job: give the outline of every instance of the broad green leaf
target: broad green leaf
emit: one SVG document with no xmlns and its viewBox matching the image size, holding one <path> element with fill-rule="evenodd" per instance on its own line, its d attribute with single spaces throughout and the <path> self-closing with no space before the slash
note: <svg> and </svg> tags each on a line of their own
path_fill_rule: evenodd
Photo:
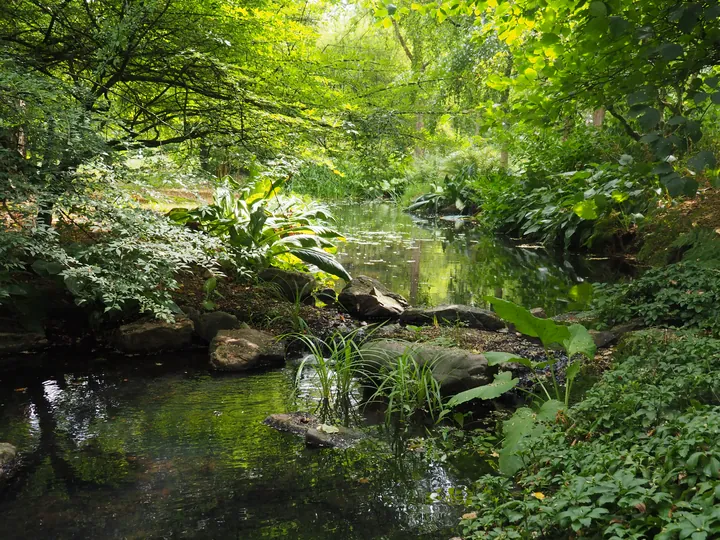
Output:
<svg viewBox="0 0 720 540">
<path fill-rule="evenodd" d="M 700 152 L 688 160 L 688 166 L 696 171 L 700 172 L 707 168 L 715 168 L 717 164 L 717 160 L 713 153 L 710 151 L 705 150 Z"/>
<path fill-rule="evenodd" d="M 605 3 L 601 1 L 594 1 L 590 3 L 589 12 L 592 16 L 597 17 L 605 17 L 608 11 Z"/>
<path fill-rule="evenodd" d="M 321 250 L 306 248 L 291 248 L 289 252 L 306 263 L 315 265 L 321 270 L 330 274 L 341 278 L 349 282 L 352 278 L 340 263 L 327 253 Z"/>
<path fill-rule="evenodd" d="M 530 360 L 516 355 L 512 353 L 490 351 L 483 353 L 488 362 L 488 366 L 494 366 L 510 362 L 514 362 L 529 367 L 533 366 Z"/>
<path fill-rule="evenodd" d="M 571 357 L 579 353 L 583 354 L 589 359 L 593 359 L 596 351 L 596 346 L 591 335 L 583 325 L 577 324 L 573 324 L 567 327 L 570 334 L 569 338 L 563 341 L 563 344 L 569 357 Z"/>
<path fill-rule="evenodd" d="M 499 372 L 495 377 L 493 382 L 486 385 L 471 389 L 460 393 L 452 397 L 448 403 L 448 407 L 452 408 L 474 399 L 488 400 L 496 398 L 507 392 L 516 386 L 519 382 L 519 378 L 512 378 L 511 372 Z"/>
<path fill-rule="evenodd" d="M 216 287 L 218 282 L 217 278 L 213 276 L 205 281 L 203 285 L 203 289 L 206 294 L 208 294 L 215 290 Z"/>
<path fill-rule="evenodd" d="M 659 52 L 665 61 L 670 61 L 675 59 L 683 55 L 684 50 L 682 46 L 678 44 L 674 43 L 667 43 L 659 46 Z"/>
<path fill-rule="evenodd" d="M 577 376 L 579 372 L 582 364 L 578 361 L 574 361 L 567 366 L 566 371 L 566 384 L 571 384 Z"/>
<path fill-rule="evenodd" d="M 645 131 L 647 131 L 655 127 L 661 119 L 662 115 L 656 108 L 649 107 L 644 110 L 644 113 L 638 119 L 639 123 Z"/>
<path fill-rule="evenodd" d="M 554 423 L 557 417 L 558 412 L 565 410 L 565 404 L 558 400 L 552 399 L 545 402 L 539 409 L 536 417 L 538 421 L 543 421 L 547 422 Z"/>
<path fill-rule="evenodd" d="M 516 330 L 528 336 L 539 338 L 543 343 L 547 347 L 555 343 L 560 344 L 571 336 L 566 325 L 559 324 L 550 319 L 544 319 L 535 317 L 526 309 L 511 302 L 497 298 L 488 296 L 484 299 L 489 302 L 493 307 L 498 315 L 505 320 L 515 325 Z"/>
<path fill-rule="evenodd" d="M 597 205 L 594 199 L 589 199 L 578 203 L 573 206 L 573 211 L 576 215 L 582 219 L 589 220 L 594 220 L 598 218 Z"/>
<path fill-rule="evenodd" d="M 48 277 L 60 274 L 65 267 L 59 262 L 42 260 L 38 259 L 32 263 L 31 268 L 39 275 L 44 277 Z"/>
</svg>

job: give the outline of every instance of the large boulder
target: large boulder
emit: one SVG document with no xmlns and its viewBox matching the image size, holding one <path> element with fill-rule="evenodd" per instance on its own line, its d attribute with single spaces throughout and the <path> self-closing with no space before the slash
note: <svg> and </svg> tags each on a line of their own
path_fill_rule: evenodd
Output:
<svg viewBox="0 0 720 540">
<path fill-rule="evenodd" d="M 430 308 L 411 308 L 404 311 L 400 317 L 400 323 L 416 325 L 431 324 L 435 321 L 441 324 L 451 324 L 461 323 L 471 328 L 489 330 L 498 330 L 505 327 L 505 323 L 494 313 L 488 310 L 466 305 L 459 305 L 455 304 Z"/>
<path fill-rule="evenodd" d="M 285 346 L 269 333 L 248 328 L 234 330 L 220 330 L 210 343 L 210 363 L 215 369 L 223 371 L 244 371 L 256 369 L 278 367 L 285 364 Z"/>
<path fill-rule="evenodd" d="M 269 268 L 262 270 L 259 274 L 259 278 L 263 281 L 274 284 L 285 299 L 293 302 L 304 299 L 310 296 L 317 286 L 317 282 L 312 274 L 282 270 L 277 268 Z"/>
<path fill-rule="evenodd" d="M 115 331 L 111 338 L 111 343 L 115 348 L 124 353 L 130 354 L 153 353 L 162 351 L 177 350 L 185 348 L 191 345 L 194 327 L 190 319 L 183 317 L 177 319 L 173 322 L 169 322 L 154 320 L 145 320 L 123 325 Z"/>
<path fill-rule="evenodd" d="M 33 332 L 2 332 L 0 335 L 0 356 L 2 355 L 39 350 L 45 348 L 48 344 L 45 334 Z"/>
<path fill-rule="evenodd" d="M 316 417 L 309 414 L 297 412 L 298 413 L 282 413 L 269 415 L 262 423 L 278 430 L 292 433 L 296 435 L 304 436 L 306 445 L 310 448 L 348 448 L 365 436 L 361 431 L 341 426 L 332 426 L 324 424 Z"/>
<path fill-rule="evenodd" d="M 482 354 L 477 354 L 461 349 L 446 348 L 425 344 L 391 340 L 380 340 L 367 343 L 361 347 L 361 353 L 363 366 L 368 373 L 376 373 L 385 367 L 392 366 L 401 357 L 410 353 L 421 366 L 430 362 L 434 378 L 440 383 L 441 391 L 446 395 L 452 395 L 462 391 L 489 383 L 493 380 L 493 376 L 498 370 L 494 367 L 490 368 L 486 359 Z"/>
<path fill-rule="evenodd" d="M 193 319 L 195 333 L 206 342 L 210 342 L 217 334 L 221 330 L 229 330 L 242 328 L 243 324 L 238 320 L 236 316 L 223 311 L 212 311 L 214 312 L 204 313 L 197 312 L 189 316 Z"/>
<path fill-rule="evenodd" d="M 16 448 L 12 445 L 8 443 L 0 443 L 0 478 L 2 478 L 10 467 L 12 463 L 16 456 L 17 452 Z"/>
<path fill-rule="evenodd" d="M 351 314 L 363 319 L 397 319 L 410 304 L 400 295 L 392 292 L 376 279 L 362 275 L 356 277 L 347 284 L 338 297 L 339 304 Z"/>
</svg>

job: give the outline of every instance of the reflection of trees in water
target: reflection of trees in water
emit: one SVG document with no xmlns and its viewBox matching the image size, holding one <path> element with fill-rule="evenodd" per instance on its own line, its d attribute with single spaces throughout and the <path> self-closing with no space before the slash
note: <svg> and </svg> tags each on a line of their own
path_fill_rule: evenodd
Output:
<svg viewBox="0 0 720 540">
<path fill-rule="evenodd" d="M 246 377 L 223 377 L 171 375 L 152 377 L 130 370 L 109 380 L 59 376 L 51 383 L 29 382 L 27 396 L 32 402 L 32 416 L 23 416 L 25 423 L 35 423 L 37 435 L 34 464 L 23 472 L 22 481 L 0 500 L 0 512 L 11 517 L 3 526 L 12 536 L 38 515 L 44 516 L 36 532 L 45 536 L 61 535 L 90 537 L 179 535 L 192 530 L 205 537 L 227 537 L 228 530 L 243 538 L 257 537 L 270 530 L 291 530 L 295 538 L 375 537 L 401 530 L 416 531 L 416 527 L 455 523 L 455 516 L 427 518 L 426 493 L 449 482 L 444 470 L 420 459 L 406 460 L 402 467 L 392 461 L 385 448 L 371 445 L 345 451 L 312 452 L 305 450 L 301 439 L 274 431 L 260 423 L 271 412 L 292 410 L 291 373 L 278 372 Z M 15 414 L 23 414 L 29 408 L 17 406 Z"/>
<path fill-rule="evenodd" d="M 583 308 L 588 290 L 576 286 L 586 280 L 610 281 L 617 278 L 618 272 L 608 262 L 588 261 L 579 256 L 566 256 L 539 249 L 518 248 L 508 240 L 479 230 L 468 223 L 418 220 L 389 205 L 346 206 L 336 209 L 341 229 L 348 232 L 350 242 L 341 247 L 341 260 L 352 273 L 372 275 L 395 291 L 407 296 L 413 305 L 456 303 L 484 305 L 483 295 L 501 295 L 528 306 L 540 306 L 551 312 Z"/>
</svg>

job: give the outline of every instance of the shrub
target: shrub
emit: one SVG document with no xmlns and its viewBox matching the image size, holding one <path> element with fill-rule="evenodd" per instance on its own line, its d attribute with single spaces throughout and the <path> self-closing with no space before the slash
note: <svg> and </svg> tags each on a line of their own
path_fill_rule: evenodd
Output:
<svg viewBox="0 0 720 540">
<path fill-rule="evenodd" d="M 639 333 L 627 343 L 616 367 L 605 373 L 601 381 L 588 392 L 586 399 L 569 409 L 552 427 L 519 451 L 525 465 L 513 479 L 486 475 L 477 481 L 464 501 L 471 511 L 462 520 L 463 534 L 468 538 L 657 538 L 714 538 L 720 535 L 720 452 L 717 441 L 720 436 L 720 340 L 686 332 L 675 334 L 659 331 Z"/>
<path fill-rule="evenodd" d="M 720 330 L 720 268 L 706 265 L 696 262 L 682 262 L 649 270 L 639 278 L 627 283 L 613 284 L 596 284 L 593 307 L 599 319 L 609 325 L 625 322 L 635 317 L 641 318 L 646 325 L 683 326 L 691 326 L 716 331 Z"/>
</svg>

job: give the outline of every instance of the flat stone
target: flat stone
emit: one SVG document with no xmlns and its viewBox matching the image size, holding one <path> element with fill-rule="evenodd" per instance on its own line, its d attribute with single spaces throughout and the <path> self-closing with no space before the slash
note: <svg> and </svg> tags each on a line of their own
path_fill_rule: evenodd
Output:
<svg viewBox="0 0 720 540">
<path fill-rule="evenodd" d="M 312 274 L 289 271 L 276 268 L 268 268 L 261 271 L 258 276 L 261 280 L 276 285 L 284 298 L 292 302 L 298 300 L 302 300 L 310 296 L 317 286 L 317 282 Z"/>
<path fill-rule="evenodd" d="M 638 320 L 634 320 L 627 323 L 615 326 L 608 330 L 601 331 L 593 330 L 588 330 L 597 348 L 604 348 L 616 342 L 624 335 L 635 330 L 642 326 L 641 321 Z"/>
<path fill-rule="evenodd" d="M 452 395 L 465 390 L 490 383 L 497 371 L 497 367 L 490 368 L 484 355 L 472 353 L 466 350 L 441 347 L 425 344 L 391 340 L 379 340 L 364 344 L 361 348 L 363 366 L 369 373 L 376 373 L 384 367 L 392 365 L 402 356 L 410 353 L 420 365 L 431 363 L 434 378 L 440 383 L 441 391 L 446 395 Z"/>
<path fill-rule="evenodd" d="M 120 351 L 127 354 L 152 353 L 161 351 L 178 350 L 191 346 L 194 327 L 190 319 L 183 317 L 177 319 L 173 322 L 169 322 L 154 320 L 136 322 L 122 326 L 115 331 L 111 339 L 112 345 Z"/>
<path fill-rule="evenodd" d="M 223 371 L 244 371 L 256 369 L 279 367 L 285 364 L 285 346 L 269 333 L 249 328 L 243 328 L 234 330 L 220 330 L 210 343 L 210 362 L 213 368 Z"/>
<path fill-rule="evenodd" d="M 0 355 L 12 354 L 16 353 L 40 350 L 47 346 L 48 342 L 44 334 L 35 332 L 2 332 L 0 335 Z"/>
<path fill-rule="evenodd" d="M 8 443 L 0 443 L 0 478 L 2 478 L 7 471 L 5 470 L 8 469 L 15 458 L 17 453 L 17 449 L 12 445 Z"/>
<path fill-rule="evenodd" d="M 279 413 L 268 416 L 262 423 L 275 429 L 304 437 L 306 445 L 310 448 L 347 448 L 366 436 L 361 431 L 341 426 L 325 426 L 316 416 L 305 413 L 297 412 L 295 413 Z"/>
<path fill-rule="evenodd" d="M 452 325 L 457 323 L 461 323 L 471 328 L 487 330 L 498 330 L 507 326 L 497 315 L 491 311 L 471 306 L 455 304 L 430 308 L 411 308 L 404 311 L 400 317 L 400 323 L 416 325 L 432 324 L 436 321 L 440 324 L 445 324 Z"/>
<path fill-rule="evenodd" d="M 325 288 L 316 292 L 315 295 L 316 299 L 328 305 L 336 304 L 337 298 L 337 294 L 334 289 L 330 288 Z"/>
<path fill-rule="evenodd" d="M 308 448 L 348 448 L 364 437 L 362 432 L 341 426 L 325 426 L 321 424 L 308 429 L 305 434 L 305 443 Z M 326 431 L 331 427 L 331 432 Z"/>
<path fill-rule="evenodd" d="M 536 307 L 529 310 L 531 314 L 535 317 L 545 319 L 547 318 L 547 315 L 544 309 L 540 307 Z"/>
<path fill-rule="evenodd" d="M 217 334 L 221 330 L 239 329 L 243 325 L 239 321 L 236 316 L 222 311 L 214 311 L 207 313 L 198 313 L 193 319 L 195 333 L 206 342 L 210 342 Z"/>
<path fill-rule="evenodd" d="M 359 318 L 380 320 L 397 319 L 409 305 L 405 298 L 391 291 L 376 279 L 366 276 L 357 276 L 351 282 L 347 284 L 338 297 L 339 304 L 351 314 Z"/>
</svg>

